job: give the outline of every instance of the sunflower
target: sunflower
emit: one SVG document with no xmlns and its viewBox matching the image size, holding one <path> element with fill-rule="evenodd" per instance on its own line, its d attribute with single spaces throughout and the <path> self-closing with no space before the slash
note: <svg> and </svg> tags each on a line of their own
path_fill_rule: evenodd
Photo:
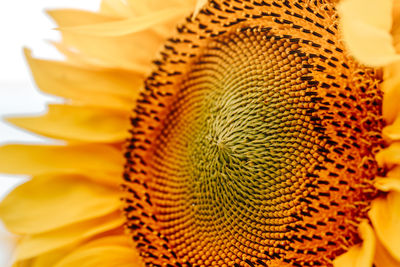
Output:
<svg viewBox="0 0 400 267">
<path fill-rule="evenodd" d="M 65 99 L 64 104 L 51 104 L 46 115 L 7 119 L 16 126 L 62 142 L 57 145 L 11 144 L 0 147 L 0 171 L 13 174 L 29 174 L 32 178 L 11 192 L 0 204 L 0 216 L 7 228 L 18 237 L 13 266 L 312 266 L 400 266 L 400 182 L 400 119 L 399 112 L 400 4 L 392 0 L 213 0 L 207 1 L 173 0 L 164 1 L 102 0 L 99 13 L 74 10 L 55 10 L 48 12 L 59 26 L 63 41 L 53 44 L 67 58 L 61 62 L 33 58 L 29 50 L 24 51 L 35 81 L 42 91 Z"/>
</svg>

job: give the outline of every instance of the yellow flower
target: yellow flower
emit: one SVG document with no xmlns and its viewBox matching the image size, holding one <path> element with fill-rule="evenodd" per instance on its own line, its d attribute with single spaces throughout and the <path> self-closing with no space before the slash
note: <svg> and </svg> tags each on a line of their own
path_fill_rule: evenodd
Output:
<svg viewBox="0 0 400 267">
<path fill-rule="evenodd" d="M 103 0 L 98 13 L 73 10 L 50 11 L 62 34 L 62 42 L 54 44 L 66 57 L 64 63 L 33 58 L 26 50 L 26 56 L 37 84 L 44 92 L 63 97 L 65 104 L 50 105 L 47 114 L 39 117 L 9 118 L 10 122 L 22 128 L 63 141 L 63 145 L 6 145 L 0 148 L 0 172 L 31 175 L 32 179 L 11 192 L 0 205 L 0 216 L 8 229 L 19 236 L 14 258 L 15 266 L 306 266 L 400 266 L 400 211 L 400 146 L 399 69 L 400 37 L 399 3 L 391 0 L 296 1 L 270 0 L 217 0 L 207 1 L 173 0 L 163 1 Z"/>
</svg>

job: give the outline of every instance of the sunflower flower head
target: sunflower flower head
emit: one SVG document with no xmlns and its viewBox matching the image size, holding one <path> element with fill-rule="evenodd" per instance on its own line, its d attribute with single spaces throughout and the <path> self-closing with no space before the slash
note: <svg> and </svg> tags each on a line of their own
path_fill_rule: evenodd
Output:
<svg viewBox="0 0 400 267">
<path fill-rule="evenodd" d="M 398 179 L 400 147 L 396 142 L 399 138 L 398 78 L 397 29 L 398 3 L 372 0 L 365 6 L 358 0 L 336 1 L 272 0 L 148 1 L 144 3 L 133 1 L 104 0 L 99 13 L 63 9 L 50 12 L 59 25 L 64 40 L 54 45 L 67 57 L 66 63 L 34 59 L 26 52 L 36 82 L 43 91 L 68 99 L 66 104 L 50 106 L 47 115 L 37 117 L 8 119 L 14 124 L 46 136 L 67 141 L 65 146 L 7 145 L 0 148 L 0 169 L 5 172 L 31 174 L 33 179 L 11 192 L 0 205 L 0 216 L 9 229 L 22 237 L 16 249 L 15 264 L 21 266 L 203 266 L 399 266 L 400 258 L 397 238 L 400 228 L 397 224 L 400 183 Z"/>
</svg>

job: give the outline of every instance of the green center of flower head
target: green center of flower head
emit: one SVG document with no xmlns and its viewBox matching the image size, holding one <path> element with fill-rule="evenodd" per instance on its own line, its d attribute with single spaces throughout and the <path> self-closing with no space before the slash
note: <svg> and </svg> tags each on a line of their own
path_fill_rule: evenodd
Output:
<svg viewBox="0 0 400 267">
<path fill-rule="evenodd" d="M 182 84 L 176 99 L 171 105 L 172 112 L 165 118 L 167 122 L 154 146 L 158 148 L 154 157 L 154 168 L 163 164 L 166 169 L 160 170 L 160 180 L 166 181 L 178 163 L 180 167 L 178 183 L 185 182 L 187 188 L 182 200 L 192 207 L 195 216 L 204 213 L 223 219 L 226 215 L 229 220 L 221 223 L 218 228 L 229 225 L 239 218 L 245 223 L 251 223 L 245 218 L 258 219 L 260 224 L 269 217 L 267 207 L 283 212 L 290 207 L 291 196 L 284 196 L 296 191 L 288 184 L 302 178 L 292 174 L 301 175 L 301 169 L 310 168 L 317 159 L 318 142 L 312 135 L 314 126 L 310 124 L 312 114 L 306 110 L 311 98 L 306 99 L 308 83 L 300 78 L 308 72 L 303 66 L 307 61 L 288 53 L 292 46 L 287 40 L 271 41 L 259 32 L 245 32 L 233 36 L 229 35 L 215 42 L 210 43 L 206 53 L 199 58 Z M 260 212 L 260 218 L 252 218 L 255 212 Z M 257 44 L 248 46 L 253 38 Z"/>
<path fill-rule="evenodd" d="M 375 71 L 361 66 L 345 54 L 336 25 L 333 5 L 317 2 L 306 9 L 301 1 L 295 3 L 283 2 L 212 1 L 197 17 L 178 27 L 178 35 L 168 40 L 160 60 L 156 61 L 157 69 L 146 81 L 146 89 L 138 103 L 132 121 L 132 138 L 128 147 L 125 177 L 127 226 L 130 230 L 145 263 L 150 266 L 268 266 L 330 265 L 332 259 L 360 240 L 356 231 L 359 221 L 366 216 L 369 204 L 375 193 L 371 181 L 378 171 L 373 155 L 381 146 L 381 94 L 377 86 L 380 80 Z"/>
</svg>

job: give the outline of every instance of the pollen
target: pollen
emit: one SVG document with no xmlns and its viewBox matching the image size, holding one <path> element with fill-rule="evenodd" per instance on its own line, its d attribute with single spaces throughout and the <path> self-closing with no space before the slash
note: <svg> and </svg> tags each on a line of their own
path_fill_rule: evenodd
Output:
<svg viewBox="0 0 400 267">
<path fill-rule="evenodd" d="M 177 34 L 167 41 L 158 59 L 154 61 L 154 72 L 146 79 L 145 86 L 132 116 L 131 138 L 127 147 L 124 179 L 126 226 L 147 266 L 308 266 L 315 265 L 330 266 L 333 259 L 361 241 L 357 231 L 358 223 L 368 215 L 369 203 L 378 195 L 372 184 L 375 176 L 381 172 L 373 156 L 384 146 L 381 134 L 383 123 L 381 116 L 382 96 L 379 86 L 382 77 L 379 70 L 360 65 L 347 53 L 338 28 L 334 1 L 214 0 L 205 5 L 196 17 L 189 16 L 185 22 L 177 27 Z"/>
</svg>

